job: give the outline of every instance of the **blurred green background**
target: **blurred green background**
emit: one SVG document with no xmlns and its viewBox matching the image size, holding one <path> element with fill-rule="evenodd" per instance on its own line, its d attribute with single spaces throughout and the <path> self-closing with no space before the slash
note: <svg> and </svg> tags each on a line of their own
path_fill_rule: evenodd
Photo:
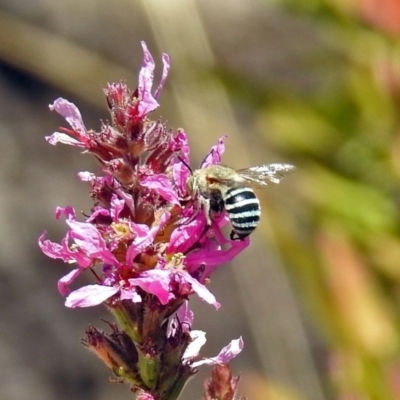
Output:
<svg viewBox="0 0 400 400">
<path fill-rule="evenodd" d="M 229 341 L 243 334 L 246 348 L 233 364 L 234 372 L 242 374 L 242 393 L 252 400 L 400 400 L 400 225 L 399 221 L 400 135 L 400 2 L 396 0 L 280 0 L 262 2 L 253 0 L 119 0 L 59 0 L 0 0 L 0 218 L 1 224 L 0 307 L 0 398 L 6 400 L 123 399 L 131 397 L 126 386 L 108 383 L 109 371 L 78 343 L 89 323 L 99 326 L 110 317 L 104 309 L 67 310 L 56 290 L 56 280 L 68 271 L 66 265 L 46 259 L 37 248 L 37 238 L 45 227 L 54 241 L 65 234 L 65 224 L 53 220 L 55 206 L 72 204 L 78 211 L 90 208 L 89 190 L 75 175 L 82 170 L 99 171 L 95 161 L 75 148 L 49 146 L 43 138 L 66 123 L 46 107 L 57 97 L 66 97 L 80 108 L 87 127 L 97 129 L 108 116 L 101 88 L 105 83 L 126 79 L 134 89 L 142 57 L 140 41 L 145 39 L 161 71 L 161 52 L 170 54 L 173 68 L 154 117 L 160 116 L 173 128 L 183 127 L 189 136 L 194 168 L 222 134 L 229 134 L 224 163 L 235 168 L 274 162 L 295 163 L 297 171 L 278 185 L 260 193 L 264 218 L 252 238 L 252 246 L 214 276 L 210 286 L 223 307 L 216 312 L 200 301 L 192 301 L 196 314 L 195 328 L 208 331 L 208 342 L 203 354 L 213 356 Z M 202 369 L 185 390 L 182 400 L 200 399 L 202 382 L 209 371 Z"/>
</svg>

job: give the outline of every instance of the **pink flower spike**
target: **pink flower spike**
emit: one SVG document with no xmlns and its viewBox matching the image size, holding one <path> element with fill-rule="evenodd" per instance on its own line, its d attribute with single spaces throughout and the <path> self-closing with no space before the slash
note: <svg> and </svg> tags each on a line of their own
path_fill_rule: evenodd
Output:
<svg viewBox="0 0 400 400">
<path fill-rule="evenodd" d="M 152 111 L 153 111 L 160 106 L 151 93 L 152 86 L 154 78 L 154 72 L 155 64 L 153 58 L 148 50 L 146 45 L 143 40 L 141 43 L 143 49 L 144 55 L 142 66 L 139 75 L 138 91 L 139 99 L 138 111 L 138 115 L 142 118 Z"/>
<path fill-rule="evenodd" d="M 83 143 L 85 143 L 90 139 L 80 113 L 77 107 L 72 103 L 62 98 L 58 98 L 52 105 L 49 105 L 50 110 L 54 110 L 64 117 L 69 124 L 72 128 L 74 132 L 78 135 L 78 140 Z"/>
<path fill-rule="evenodd" d="M 207 156 L 204 159 L 201 164 L 201 168 L 204 168 L 210 165 L 220 164 L 222 159 L 222 155 L 225 151 L 225 147 L 224 142 L 227 137 L 228 136 L 224 135 L 218 141 L 217 145 L 213 146 L 211 150 Z"/>
<path fill-rule="evenodd" d="M 163 67 L 163 71 L 160 83 L 154 94 L 154 98 L 157 99 L 158 99 L 159 96 L 164 85 L 166 80 L 169 73 L 170 67 L 170 60 L 169 56 L 165 53 L 163 53 L 162 57 Z"/>
<path fill-rule="evenodd" d="M 198 367 L 202 365 L 207 365 L 226 364 L 230 362 L 234 358 L 243 350 L 244 344 L 242 337 L 238 338 L 240 339 L 233 340 L 226 346 L 224 347 L 216 357 L 204 359 L 196 362 L 192 363 L 192 368 Z"/>
<path fill-rule="evenodd" d="M 141 186 L 147 187 L 149 189 L 153 190 L 167 201 L 172 204 L 179 205 L 179 200 L 170 180 L 165 174 L 160 174 L 156 175 L 150 175 L 146 177 L 140 181 Z"/>
<path fill-rule="evenodd" d="M 97 285 L 87 285 L 89 286 L 82 287 L 69 294 L 65 302 L 65 306 L 72 308 L 79 307 L 86 307 L 95 306 L 100 304 L 115 294 L 120 290 L 119 287 L 112 287 Z"/>
</svg>

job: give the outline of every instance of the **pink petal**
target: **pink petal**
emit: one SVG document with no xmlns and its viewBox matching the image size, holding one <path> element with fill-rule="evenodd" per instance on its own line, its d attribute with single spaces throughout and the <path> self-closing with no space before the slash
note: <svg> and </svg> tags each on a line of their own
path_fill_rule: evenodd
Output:
<svg viewBox="0 0 400 400">
<path fill-rule="evenodd" d="M 196 330 L 194 330 L 190 332 L 190 334 L 192 340 L 187 347 L 182 358 L 182 359 L 191 361 L 190 360 L 198 356 L 200 352 L 200 350 L 206 342 L 206 333 L 202 331 Z"/>
<path fill-rule="evenodd" d="M 175 147 L 181 151 L 180 157 L 185 163 L 189 164 L 190 160 L 189 159 L 189 155 L 190 151 L 188 139 L 187 135 L 181 127 L 174 138 L 175 143 Z"/>
<path fill-rule="evenodd" d="M 131 245 L 128 248 L 126 254 L 126 261 L 127 265 L 133 265 L 133 262 L 136 256 L 140 253 L 144 252 L 145 249 L 153 243 L 155 235 L 150 235 L 150 234 L 144 237 L 139 237 L 135 238 Z"/>
<path fill-rule="evenodd" d="M 71 206 L 63 207 L 59 207 L 59 205 L 56 209 L 55 215 L 56 219 L 59 219 L 61 215 L 64 215 L 66 218 L 67 219 L 75 220 L 76 218 L 76 214 L 74 208 Z"/>
<path fill-rule="evenodd" d="M 152 395 L 148 393 L 140 392 L 139 392 L 136 399 L 139 400 L 156 400 L 156 398 Z"/>
<path fill-rule="evenodd" d="M 212 305 L 217 309 L 220 308 L 220 303 L 217 302 L 216 299 L 212 293 L 203 285 L 197 280 L 190 275 L 190 274 L 185 271 L 177 271 L 176 274 L 177 275 L 181 276 L 185 282 L 189 283 L 191 286 L 193 291 L 203 300 Z"/>
<path fill-rule="evenodd" d="M 127 265 L 132 265 L 135 257 L 153 243 L 154 239 L 158 232 L 164 225 L 170 217 L 170 213 L 165 211 L 160 219 L 159 223 L 160 224 L 148 230 L 148 226 L 142 225 L 131 224 L 133 225 L 135 233 L 139 235 L 137 236 L 127 250 L 126 257 L 126 261 Z"/>
<path fill-rule="evenodd" d="M 64 255 L 65 255 L 63 246 L 59 244 L 46 239 L 45 238 L 47 234 L 45 230 L 39 238 L 38 241 L 39 246 L 44 254 L 49 257 L 55 259 L 64 259 Z"/>
<path fill-rule="evenodd" d="M 131 279 L 128 280 L 132 285 L 141 287 L 145 291 L 154 295 L 158 298 L 163 305 L 167 304 L 173 297 L 172 293 L 170 293 L 170 280 L 171 272 L 164 270 L 150 270 L 142 273 L 140 277 Z"/>
<path fill-rule="evenodd" d="M 49 105 L 50 110 L 54 110 L 64 117 L 69 124 L 75 132 L 79 135 L 78 139 L 85 144 L 89 138 L 84 124 L 80 113 L 77 107 L 72 103 L 62 98 L 58 98 L 52 105 Z"/>
<path fill-rule="evenodd" d="M 73 138 L 70 136 L 64 133 L 58 132 L 54 132 L 53 134 L 49 136 L 45 136 L 45 140 L 49 143 L 53 145 L 55 145 L 59 143 L 70 145 L 78 147 L 85 147 L 85 144 L 78 140 Z"/>
<path fill-rule="evenodd" d="M 177 190 L 181 197 L 185 197 L 185 196 L 187 192 L 187 184 L 188 180 L 191 175 L 191 171 L 187 168 L 187 166 L 180 162 L 173 164 L 172 169 L 172 174 Z"/>
<path fill-rule="evenodd" d="M 190 310 L 188 300 L 185 300 L 185 301 L 182 305 L 178 310 L 176 314 L 177 317 L 179 321 L 182 325 L 185 325 L 184 330 L 186 327 L 188 331 L 193 324 L 194 318 L 194 314 L 192 310 Z"/>
<path fill-rule="evenodd" d="M 125 201 L 125 204 L 132 212 L 134 215 L 134 202 L 132 196 L 129 194 L 128 194 L 119 188 L 115 188 L 115 192 L 119 197 Z"/>
<path fill-rule="evenodd" d="M 172 204 L 179 204 L 178 196 L 174 189 L 170 180 L 165 174 L 159 174 L 157 175 L 150 175 L 146 177 L 140 181 L 141 186 L 147 187 L 149 189 L 153 190 L 167 201 Z"/>
<path fill-rule="evenodd" d="M 60 294 L 64 296 L 70 293 L 70 289 L 67 287 L 81 274 L 82 270 L 83 269 L 74 269 L 58 281 L 58 289 Z"/>
<path fill-rule="evenodd" d="M 246 248 L 249 246 L 250 242 L 248 238 L 241 241 L 230 241 L 230 248 L 227 250 L 220 249 L 212 250 L 209 246 L 205 246 L 204 248 L 194 251 L 186 256 L 185 263 L 188 267 L 190 273 L 195 270 L 200 266 L 205 266 L 206 268 L 203 275 L 204 278 L 209 276 L 211 272 L 215 270 L 218 267 L 230 261 L 234 258 Z"/>
<path fill-rule="evenodd" d="M 142 302 L 142 298 L 137 292 L 135 287 L 127 288 L 122 287 L 120 293 L 120 300 L 129 300 L 135 303 L 137 303 Z"/>
<path fill-rule="evenodd" d="M 106 217 L 110 215 L 110 213 L 108 210 L 98 206 L 99 207 L 95 207 L 90 216 L 86 219 L 86 223 L 90 223 L 94 221 L 97 217 L 101 216 L 105 216 Z"/>
<path fill-rule="evenodd" d="M 69 295 L 66 299 L 65 305 L 70 308 L 81 307 L 88 307 L 98 305 L 100 304 L 115 294 L 119 291 L 119 287 L 110 287 L 98 285 L 89 285 L 78 289 L 71 293 Z"/>
<path fill-rule="evenodd" d="M 96 176 L 95 174 L 87 171 L 83 171 L 78 173 L 79 178 L 83 181 L 92 182 L 95 180 Z"/>
<path fill-rule="evenodd" d="M 89 257 L 94 258 L 98 258 L 102 260 L 106 263 L 113 265 L 120 265 L 120 264 L 112 253 L 107 247 L 106 243 L 100 233 L 96 228 L 96 227 L 89 223 L 67 220 L 67 224 L 71 227 L 71 236 L 82 251 L 86 253 Z"/>
<path fill-rule="evenodd" d="M 138 237 L 143 238 L 147 237 L 149 234 L 150 230 L 148 226 L 144 224 L 137 224 L 131 221 L 130 226 L 131 231 L 135 233 Z"/>
<path fill-rule="evenodd" d="M 157 99 L 158 99 L 159 96 L 167 78 L 170 68 L 170 59 L 168 55 L 164 53 L 163 52 L 162 58 L 163 66 L 163 70 L 161 80 L 159 85 L 154 94 L 154 98 Z"/>
<path fill-rule="evenodd" d="M 188 305 L 188 300 L 185 300 L 181 307 L 178 310 L 175 315 L 169 318 L 167 330 L 167 337 L 174 337 L 178 329 L 178 328 L 185 332 L 190 332 L 193 323 L 194 317 L 194 313 L 190 309 Z"/>
<path fill-rule="evenodd" d="M 222 157 L 223 152 L 224 153 L 225 149 L 224 140 L 225 140 L 227 136 L 223 135 L 218 141 L 217 145 L 213 146 L 210 152 L 204 159 L 201 164 L 201 168 L 204 168 L 210 165 L 219 164 L 221 163 Z"/>
<path fill-rule="evenodd" d="M 125 201 L 122 199 L 117 199 L 119 198 L 115 195 L 113 195 L 111 201 L 110 213 L 112 217 L 114 222 L 117 222 L 119 217 L 120 212 L 122 211 L 125 205 Z"/>
<path fill-rule="evenodd" d="M 226 346 L 224 347 L 216 357 L 204 359 L 200 361 L 195 362 L 191 364 L 192 368 L 196 368 L 202 365 L 207 365 L 226 364 L 230 362 L 234 358 L 243 350 L 244 344 L 242 337 L 238 338 L 240 339 L 233 340 Z"/>
<path fill-rule="evenodd" d="M 132 299 L 131 299 L 133 303 L 137 303 L 142 302 L 142 298 L 137 292 L 133 292 L 133 294 Z"/>
<path fill-rule="evenodd" d="M 172 170 L 173 180 L 177 189 L 178 193 L 183 197 L 187 194 L 187 182 L 192 172 L 188 167 L 190 163 L 189 158 L 189 154 L 190 150 L 186 133 L 181 129 L 180 129 L 174 139 L 176 148 L 180 150 L 179 158 L 176 158 L 172 166 Z"/>
<path fill-rule="evenodd" d="M 44 254 L 51 258 L 56 259 L 60 259 L 67 263 L 78 263 L 81 267 L 85 268 L 91 265 L 92 261 L 87 257 L 79 251 L 79 249 L 70 250 L 68 243 L 69 241 L 69 233 L 67 233 L 66 237 L 63 239 L 61 244 L 55 243 L 49 240 L 45 240 L 46 232 L 42 232 L 44 233 L 38 239 L 39 246 Z"/>
<path fill-rule="evenodd" d="M 158 108 L 159 104 L 151 94 L 151 90 L 154 78 L 154 72 L 155 64 L 153 59 L 144 41 L 141 42 L 143 48 L 144 56 L 142 66 L 139 75 L 138 92 L 139 98 L 138 113 L 139 117 L 143 117 L 152 111 Z"/>
<path fill-rule="evenodd" d="M 71 231 L 68 231 L 65 237 L 65 238 L 62 239 L 61 243 L 66 253 L 70 255 L 70 260 L 77 263 L 80 267 L 85 268 L 89 267 L 89 266 L 93 265 L 93 261 L 92 258 L 85 254 L 84 253 L 81 249 L 72 247 L 72 251 L 70 248 L 69 244 L 72 240 L 71 235 Z"/>
<path fill-rule="evenodd" d="M 178 252 L 185 253 L 196 243 L 198 242 L 202 235 L 205 231 L 206 224 L 206 220 L 205 216 L 203 212 L 201 212 L 189 223 L 180 225 L 179 227 L 175 229 L 171 235 L 169 246 L 167 251 L 170 253 L 174 253 Z"/>
</svg>

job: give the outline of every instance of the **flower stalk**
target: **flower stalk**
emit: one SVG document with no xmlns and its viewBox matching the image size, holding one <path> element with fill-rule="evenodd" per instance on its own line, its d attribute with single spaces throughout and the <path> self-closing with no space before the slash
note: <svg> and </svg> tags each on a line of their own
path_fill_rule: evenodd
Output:
<svg viewBox="0 0 400 400">
<path fill-rule="evenodd" d="M 234 340 L 214 358 L 200 358 L 200 349 L 206 340 L 204 332 L 192 330 L 193 314 L 189 307 L 189 298 L 195 294 L 218 310 L 220 305 L 206 286 L 213 271 L 222 264 L 228 262 L 248 246 L 249 240 L 231 241 L 224 238 L 221 229 L 229 221 L 225 215 L 218 215 L 208 227 L 208 218 L 199 207 L 199 199 L 194 197 L 187 185 L 190 176 L 188 140 L 185 131 L 168 129 L 162 121 L 149 119 L 149 114 L 158 108 L 158 98 L 165 83 L 170 67 L 169 58 L 165 53 L 162 58 L 163 70 L 161 81 L 156 90 L 152 92 L 155 63 L 146 46 L 142 41 L 144 56 L 136 90 L 132 91 L 123 82 L 108 84 L 104 91 L 110 114 L 110 121 L 102 123 L 99 132 L 86 128 L 78 108 L 67 100 L 59 98 L 49 107 L 64 117 L 71 128 L 62 128 L 45 139 L 51 144 L 61 143 L 77 147 L 94 156 L 100 164 L 101 173 L 81 172 L 78 177 L 89 185 L 93 204 L 90 213 L 78 218 L 72 206 L 56 208 L 56 219 L 64 217 L 69 230 L 60 244 L 50 241 L 44 232 L 39 239 L 40 248 L 49 257 L 62 260 L 73 267 L 58 283 L 59 293 L 66 297 L 65 306 L 75 308 L 105 305 L 118 323 L 108 323 L 112 333 L 106 333 L 92 326 L 88 327 L 83 345 L 98 356 L 111 370 L 118 381 L 128 383 L 139 400 L 176 400 L 186 383 L 202 365 L 226 364 L 243 349 L 243 339 Z M 201 168 L 220 163 L 224 147 L 224 136 L 204 160 Z M 79 287 L 79 277 L 89 269 L 95 272 L 96 282 Z"/>
</svg>

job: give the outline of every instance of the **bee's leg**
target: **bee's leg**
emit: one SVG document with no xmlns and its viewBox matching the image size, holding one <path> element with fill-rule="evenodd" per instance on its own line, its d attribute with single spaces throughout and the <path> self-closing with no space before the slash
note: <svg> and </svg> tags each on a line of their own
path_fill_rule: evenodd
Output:
<svg viewBox="0 0 400 400">
<path fill-rule="evenodd" d="M 233 230 L 230 232 L 230 239 L 232 240 L 236 240 L 240 239 L 236 232 Z"/>
<path fill-rule="evenodd" d="M 194 210 L 192 215 L 188 217 L 186 221 L 184 223 L 185 225 L 188 224 L 193 221 L 200 212 L 201 212 L 204 202 L 200 197 L 193 202 L 194 206 Z"/>
<path fill-rule="evenodd" d="M 210 227 L 212 223 L 211 216 L 211 210 L 210 199 L 206 198 L 203 198 L 202 201 L 206 219 L 207 223 L 207 227 Z"/>
<path fill-rule="evenodd" d="M 248 235 L 240 235 L 236 232 L 233 229 L 230 234 L 230 239 L 233 240 L 239 240 L 243 241 Z"/>
<path fill-rule="evenodd" d="M 223 212 L 225 208 L 225 203 L 222 197 L 221 196 L 219 191 L 215 191 L 211 193 L 209 201 L 209 208 L 216 213 L 219 214 Z"/>
</svg>

